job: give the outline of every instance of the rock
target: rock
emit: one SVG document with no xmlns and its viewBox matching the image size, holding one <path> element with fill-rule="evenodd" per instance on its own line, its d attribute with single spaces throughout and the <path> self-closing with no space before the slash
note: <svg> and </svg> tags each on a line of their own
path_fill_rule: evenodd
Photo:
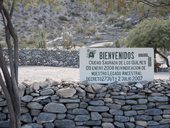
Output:
<svg viewBox="0 0 170 128">
<path fill-rule="evenodd" d="M 147 122 L 148 126 L 159 125 L 159 123 L 155 121 L 149 121 Z"/>
<path fill-rule="evenodd" d="M 148 97 L 148 100 L 152 102 L 167 102 L 168 101 L 168 97 L 164 96 L 152 96 Z"/>
<path fill-rule="evenodd" d="M 147 109 L 145 112 L 146 115 L 157 116 L 162 114 L 162 110 L 154 108 L 152 109 Z"/>
<path fill-rule="evenodd" d="M 0 112 L 0 122 L 2 120 L 6 120 L 7 116 L 6 114 Z"/>
<path fill-rule="evenodd" d="M 21 107 L 21 114 L 28 113 L 28 111 L 29 111 L 27 107 Z M 1 116 L 0 115 L 0 117 L 1 117 Z"/>
<path fill-rule="evenodd" d="M 23 113 L 20 117 L 20 120 L 23 122 L 28 123 L 32 123 L 32 118 L 30 114 L 28 113 L 24 114 Z"/>
<path fill-rule="evenodd" d="M 143 110 L 147 109 L 147 106 L 145 105 L 133 105 L 132 108 L 132 110 Z"/>
<path fill-rule="evenodd" d="M 97 126 L 101 125 L 101 121 L 87 121 L 86 120 L 85 125 L 90 126 Z"/>
<path fill-rule="evenodd" d="M 22 96 L 21 101 L 26 102 L 31 102 L 33 98 L 32 96 L 28 95 L 27 95 L 23 97 Z"/>
<path fill-rule="evenodd" d="M 137 101 L 133 100 L 126 100 L 126 104 L 131 105 L 136 105 L 137 103 Z"/>
<path fill-rule="evenodd" d="M 85 97 L 86 93 L 84 90 L 79 87 L 76 88 L 76 89 L 78 93 L 79 96 L 84 97 Z"/>
<path fill-rule="evenodd" d="M 23 84 L 19 84 L 18 89 L 19 97 L 23 97 L 25 92 L 26 86 Z"/>
<path fill-rule="evenodd" d="M 40 113 L 37 118 L 37 122 L 41 124 L 44 123 L 53 122 L 56 118 L 56 114 L 48 113 L 42 112 L 44 113 Z"/>
<path fill-rule="evenodd" d="M 125 123 L 125 128 L 134 128 L 135 126 L 135 124 L 130 122 L 126 122 L 128 123 Z"/>
<path fill-rule="evenodd" d="M 7 105 L 7 101 L 5 100 L 4 100 L 0 102 L 0 107 L 3 107 Z"/>
<path fill-rule="evenodd" d="M 53 123 L 49 122 L 44 124 L 44 128 L 54 128 L 55 127 Z"/>
<path fill-rule="evenodd" d="M 66 104 L 66 108 L 68 109 L 72 109 L 80 107 L 79 106 L 79 104 L 77 103 L 69 103 L 71 104 Z"/>
<path fill-rule="evenodd" d="M 160 124 L 170 124 L 170 119 L 161 119 L 163 120 L 159 121 Z"/>
<path fill-rule="evenodd" d="M 88 115 L 76 115 L 75 120 L 75 121 L 82 122 L 88 121 L 90 118 L 90 116 Z"/>
<path fill-rule="evenodd" d="M 146 127 L 147 126 L 147 122 L 145 121 L 136 121 L 135 123 L 140 126 Z"/>
<path fill-rule="evenodd" d="M 57 114 L 57 119 L 64 119 L 66 116 L 66 114 Z"/>
<path fill-rule="evenodd" d="M 115 121 L 122 122 L 128 122 L 129 121 L 129 117 L 121 116 L 115 116 Z"/>
<path fill-rule="evenodd" d="M 116 126 L 119 128 L 125 128 L 124 123 L 118 122 L 115 121 L 114 124 Z"/>
<path fill-rule="evenodd" d="M 27 105 L 28 108 L 31 109 L 42 109 L 44 107 L 42 105 L 36 102 L 29 102 Z"/>
<path fill-rule="evenodd" d="M 142 87 L 144 86 L 140 83 L 136 83 L 138 84 L 135 84 L 135 88 L 136 87 L 140 89 L 144 88 Z"/>
<path fill-rule="evenodd" d="M 132 110 L 133 111 L 124 111 L 124 115 L 127 116 L 136 116 L 137 114 L 137 112 Z"/>
<path fill-rule="evenodd" d="M 74 111 L 72 113 L 76 115 L 85 115 L 90 113 L 85 109 L 77 108 L 72 110 Z"/>
<path fill-rule="evenodd" d="M 75 128 L 75 124 L 74 121 L 66 119 L 62 120 L 55 120 L 54 123 L 57 128 Z"/>
<path fill-rule="evenodd" d="M 9 121 L 0 121 L 0 124 L 1 128 L 10 128 L 10 124 Z"/>
<path fill-rule="evenodd" d="M 106 106 L 107 106 L 111 109 L 115 109 L 119 110 L 121 107 L 121 105 L 115 104 L 106 104 Z"/>
<path fill-rule="evenodd" d="M 91 112 L 91 120 L 101 120 L 102 118 L 102 116 L 97 112 Z"/>
<path fill-rule="evenodd" d="M 47 88 L 47 89 L 40 91 L 40 94 L 41 96 L 52 95 L 54 94 L 54 90 L 50 89 L 52 88 Z"/>
<path fill-rule="evenodd" d="M 65 106 L 63 104 L 59 103 L 48 103 L 44 108 L 43 110 L 46 112 L 57 113 L 65 113 L 67 110 Z"/>
<path fill-rule="evenodd" d="M 110 109 L 106 106 L 89 106 L 86 108 L 90 111 L 97 112 L 105 112 L 109 110 Z"/>
<path fill-rule="evenodd" d="M 90 101 L 89 104 L 95 106 L 103 106 L 104 104 L 105 103 L 101 100 L 97 100 L 99 101 Z"/>
<path fill-rule="evenodd" d="M 146 99 L 138 99 L 138 103 L 141 104 L 145 104 L 149 101 Z"/>
<path fill-rule="evenodd" d="M 59 99 L 59 102 L 62 103 L 79 103 L 80 101 L 80 99 Z"/>
<path fill-rule="evenodd" d="M 134 118 L 136 118 L 136 120 L 140 120 L 147 121 L 152 120 L 152 116 L 142 115 L 138 115 Z"/>
<path fill-rule="evenodd" d="M 110 114 L 115 115 L 121 115 L 119 116 L 123 115 L 123 111 L 122 110 L 110 109 L 109 113 L 110 111 Z"/>
<path fill-rule="evenodd" d="M 69 98 L 69 97 L 73 97 L 73 96 L 76 92 L 77 91 L 73 88 L 68 88 L 70 87 L 67 88 L 59 89 L 57 92 L 58 95 L 62 97 Z"/>
<path fill-rule="evenodd" d="M 29 123 L 24 125 L 20 128 L 43 128 L 43 126 L 39 124 L 35 123 Z"/>
<path fill-rule="evenodd" d="M 34 82 L 32 85 L 33 90 L 37 92 L 40 88 L 40 84 L 38 82 Z"/>
<path fill-rule="evenodd" d="M 115 128 L 113 124 L 111 123 L 102 123 L 102 127 L 105 128 Z"/>
<path fill-rule="evenodd" d="M 33 98 L 32 102 L 33 101 L 40 102 L 38 101 L 44 100 L 50 97 L 48 96 L 40 96 Z"/>
<path fill-rule="evenodd" d="M 38 116 L 41 111 L 39 110 L 33 110 L 33 108 L 30 112 L 32 116 Z"/>
</svg>

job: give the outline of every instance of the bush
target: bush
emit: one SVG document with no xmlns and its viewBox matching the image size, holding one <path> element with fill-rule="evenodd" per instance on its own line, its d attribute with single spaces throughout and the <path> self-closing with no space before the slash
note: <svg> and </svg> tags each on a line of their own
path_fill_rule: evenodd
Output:
<svg viewBox="0 0 170 128">
<path fill-rule="evenodd" d="M 163 49 L 170 50 L 170 19 L 166 20 L 154 18 L 152 19 L 148 19 L 144 21 L 137 25 L 134 29 L 130 31 L 129 36 L 127 38 L 126 42 L 127 46 L 132 47 L 150 47 Z"/>
</svg>

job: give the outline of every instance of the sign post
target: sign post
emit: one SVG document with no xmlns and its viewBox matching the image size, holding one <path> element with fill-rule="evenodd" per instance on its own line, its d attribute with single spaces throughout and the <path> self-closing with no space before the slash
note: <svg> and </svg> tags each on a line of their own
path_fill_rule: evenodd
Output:
<svg viewBox="0 0 170 128">
<path fill-rule="evenodd" d="M 87 81 L 90 83 L 111 83 L 116 81 L 125 82 L 130 82 L 149 81 L 153 80 L 154 76 L 154 50 L 151 48 L 83 48 L 81 49 L 80 50 L 80 80 L 83 81 Z"/>
</svg>

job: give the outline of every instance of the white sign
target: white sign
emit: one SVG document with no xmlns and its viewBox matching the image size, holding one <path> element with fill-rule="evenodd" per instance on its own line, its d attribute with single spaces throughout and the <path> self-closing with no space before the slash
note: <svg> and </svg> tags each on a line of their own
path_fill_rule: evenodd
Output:
<svg viewBox="0 0 170 128">
<path fill-rule="evenodd" d="M 154 50 L 151 48 L 83 48 L 81 49 L 80 50 L 80 80 L 83 81 L 87 81 L 90 83 L 111 83 L 116 81 L 125 82 L 132 82 L 145 81 L 143 80 L 149 81 L 153 80 L 154 76 Z"/>
</svg>

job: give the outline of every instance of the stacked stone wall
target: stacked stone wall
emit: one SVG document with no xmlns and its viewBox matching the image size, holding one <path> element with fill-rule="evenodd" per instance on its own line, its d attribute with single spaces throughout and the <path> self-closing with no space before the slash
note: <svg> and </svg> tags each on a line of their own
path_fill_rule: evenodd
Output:
<svg viewBox="0 0 170 128">
<path fill-rule="evenodd" d="M 85 82 L 80 83 L 63 81 L 59 82 L 50 80 L 45 80 L 47 81 L 36 83 L 32 83 L 24 82 L 19 85 L 20 94 L 22 103 L 21 104 L 22 112 L 21 116 L 22 128 L 170 128 L 170 80 L 165 81 L 161 80 L 156 80 L 151 82 L 131 83 L 114 83 L 105 85 L 93 84 L 89 84 Z M 4 96 L 1 93 L 0 98 L 0 124 L 1 128 L 4 128 L 8 126 L 8 113 L 7 104 Z"/>
</svg>

